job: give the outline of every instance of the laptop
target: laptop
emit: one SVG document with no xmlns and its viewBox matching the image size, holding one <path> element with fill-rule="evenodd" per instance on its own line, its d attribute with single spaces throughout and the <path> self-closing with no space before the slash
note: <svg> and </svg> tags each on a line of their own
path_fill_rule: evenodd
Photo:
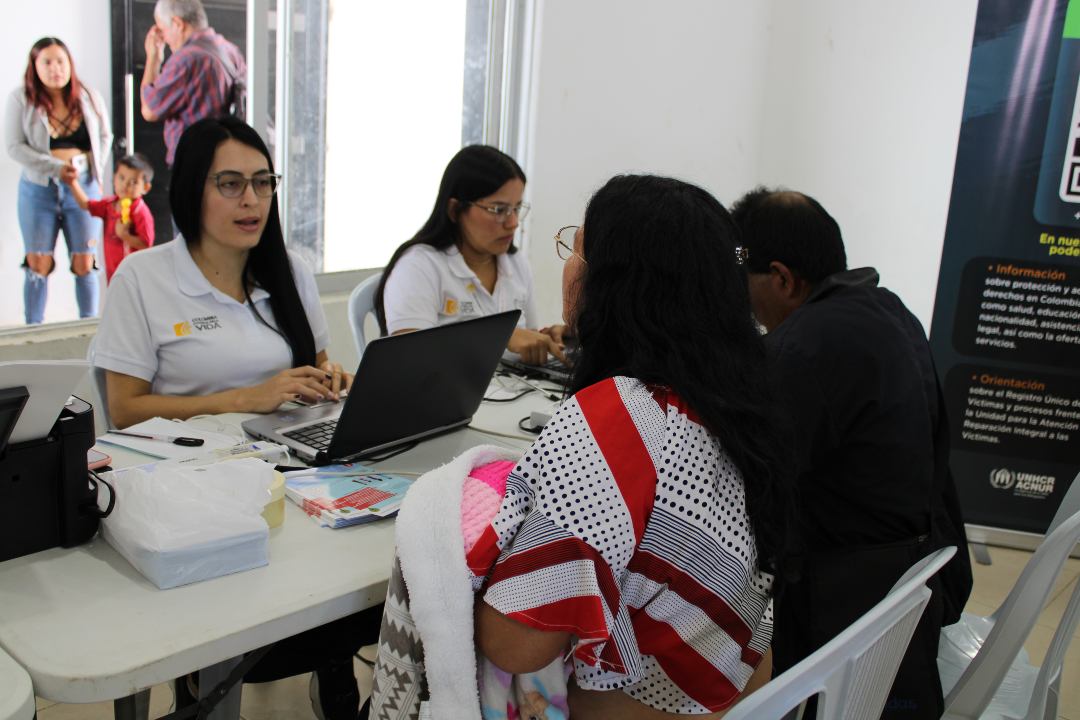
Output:
<svg viewBox="0 0 1080 720">
<path fill-rule="evenodd" d="M 349 392 L 343 401 L 282 410 L 242 422 L 243 429 L 253 437 L 287 445 L 297 456 L 313 464 L 347 462 L 466 425 L 478 408 L 521 313 L 515 310 L 456 323 L 374 340 L 365 349 Z"/>
</svg>

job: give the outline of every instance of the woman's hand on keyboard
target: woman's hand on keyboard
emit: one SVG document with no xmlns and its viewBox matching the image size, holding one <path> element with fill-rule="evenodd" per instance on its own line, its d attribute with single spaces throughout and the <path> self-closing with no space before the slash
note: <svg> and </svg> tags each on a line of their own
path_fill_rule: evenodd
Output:
<svg viewBox="0 0 1080 720">
<path fill-rule="evenodd" d="M 539 329 L 539 332 L 549 336 L 562 348 L 565 350 L 565 338 L 567 334 L 567 326 L 563 324 L 557 324 Z"/>
<path fill-rule="evenodd" d="M 326 371 L 309 366 L 291 368 L 280 372 L 259 385 L 239 389 L 239 412 L 257 412 L 262 413 L 275 411 L 282 403 L 301 399 L 311 403 L 317 402 L 336 395 L 324 383 L 327 376 Z"/>
<path fill-rule="evenodd" d="M 514 330 L 507 348 L 521 357 L 521 361 L 527 364 L 536 365 L 544 364 L 549 353 L 565 363 L 562 345 L 554 340 L 551 336 L 537 331 L 524 328 L 518 328 Z"/>
<path fill-rule="evenodd" d="M 343 367 L 338 363 L 327 360 L 318 367 L 325 373 L 323 384 L 330 392 L 335 399 L 342 390 L 346 391 L 350 389 L 353 381 L 353 375 L 344 371 Z"/>
</svg>

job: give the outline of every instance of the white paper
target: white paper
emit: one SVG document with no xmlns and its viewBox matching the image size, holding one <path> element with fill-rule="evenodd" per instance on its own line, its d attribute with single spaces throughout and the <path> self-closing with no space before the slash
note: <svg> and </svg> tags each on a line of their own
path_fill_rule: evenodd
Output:
<svg viewBox="0 0 1080 720">
<path fill-rule="evenodd" d="M 154 457 L 164 459 L 182 459 L 202 454 L 214 450 L 234 447 L 238 442 L 237 438 L 227 435 L 208 431 L 187 423 L 156 417 L 126 428 L 125 432 L 181 437 L 202 438 L 205 444 L 197 447 L 180 446 L 170 442 L 130 437 L 109 432 L 98 438 L 98 442 L 124 447 Z"/>
<path fill-rule="evenodd" d="M 32 361 L 0 362 L 0 388 L 25 386 L 29 392 L 29 397 L 9 440 L 13 443 L 42 438 L 48 434 L 68 399 L 90 367 L 86 360 L 66 360 L 62 361 Z"/>
</svg>

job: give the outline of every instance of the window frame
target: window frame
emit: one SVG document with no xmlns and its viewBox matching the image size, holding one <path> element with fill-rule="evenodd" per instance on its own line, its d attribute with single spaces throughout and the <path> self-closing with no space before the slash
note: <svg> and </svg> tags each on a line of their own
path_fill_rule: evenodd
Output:
<svg viewBox="0 0 1080 720">
<path fill-rule="evenodd" d="M 326 207 L 322 179 L 325 173 L 325 153 L 304 153 L 304 148 L 315 142 L 317 147 L 326 147 L 326 111 L 327 43 L 333 0 L 277 0 L 277 37 L 290 36 L 290 47 L 279 42 L 276 55 L 275 116 L 286 120 L 275 124 L 275 167 L 286 178 L 282 186 L 281 219 L 289 248 L 299 254 L 316 272 L 316 276 L 382 268 L 374 267 L 324 273 L 325 211 L 312 220 L 309 213 L 290 213 L 290 207 Z M 527 155 L 533 57 L 533 36 L 538 0 L 466 0 L 466 49 L 464 63 L 462 146 L 477 142 L 492 145 L 518 159 Z M 310 28 L 312 16 L 320 21 L 312 41 L 298 48 L 299 28 Z M 477 117 L 467 112 L 479 93 L 484 107 Z M 290 131 L 295 127 L 315 131 L 316 139 Z M 293 94 L 297 78 L 303 78 L 304 95 Z M 276 0 L 248 0 L 253 4 L 268 5 Z M 319 108 L 314 121 L 309 110 Z"/>
</svg>

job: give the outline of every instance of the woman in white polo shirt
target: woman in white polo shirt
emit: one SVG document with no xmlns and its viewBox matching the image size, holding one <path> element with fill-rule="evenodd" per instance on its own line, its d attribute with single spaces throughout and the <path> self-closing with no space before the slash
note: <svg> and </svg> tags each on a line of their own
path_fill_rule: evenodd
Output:
<svg viewBox="0 0 1080 720">
<path fill-rule="evenodd" d="M 178 142 L 169 194 L 173 217 L 181 233 L 174 241 L 131 255 L 120 264 L 108 288 L 106 305 L 96 340 L 94 364 L 106 370 L 110 416 L 120 428 L 150 417 L 186 418 L 203 413 L 272 411 L 286 400 L 333 397 L 353 379 L 327 357 L 328 334 L 313 275 L 300 259 L 286 250 L 274 195 L 280 176 L 274 175 L 269 151 L 256 132 L 240 120 L 230 117 L 202 120 L 189 127 Z M 359 694 L 352 663 L 355 650 L 378 639 L 381 605 L 280 641 L 245 677 L 246 682 L 260 682 L 315 670 L 320 718 L 356 720 Z"/>
<path fill-rule="evenodd" d="M 170 189 L 170 207 L 181 234 L 176 240 L 130 256 L 119 267 L 108 290 L 106 307 L 97 333 L 94 364 L 106 370 L 109 411 L 116 426 L 124 427 L 151 417 L 186 418 L 200 414 L 273 411 L 286 400 L 333 398 L 352 378 L 327 358 L 328 332 L 311 270 L 285 247 L 274 193 L 280 177 L 273 173 L 269 152 L 256 132 L 240 120 L 225 118 L 200 121 L 186 130 L 178 145 Z"/>
<path fill-rule="evenodd" d="M 524 362 L 541 365 L 550 353 L 563 361 L 563 325 L 537 330 L 532 275 L 526 258 L 513 243 L 516 229 L 530 207 L 522 201 L 526 179 L 521 167 L 509 156 L 493 147 L 473 144 L 462 149 L 448 162 L 431 215 L 417 234 L 395 251 L 383 274 L 375 298 L 376 313 L 383 335 L 408 332 L 515 309 L 523 311 L 519 323 L 508 344 L 508 350 L 519 354 Z"/>
</svg>

